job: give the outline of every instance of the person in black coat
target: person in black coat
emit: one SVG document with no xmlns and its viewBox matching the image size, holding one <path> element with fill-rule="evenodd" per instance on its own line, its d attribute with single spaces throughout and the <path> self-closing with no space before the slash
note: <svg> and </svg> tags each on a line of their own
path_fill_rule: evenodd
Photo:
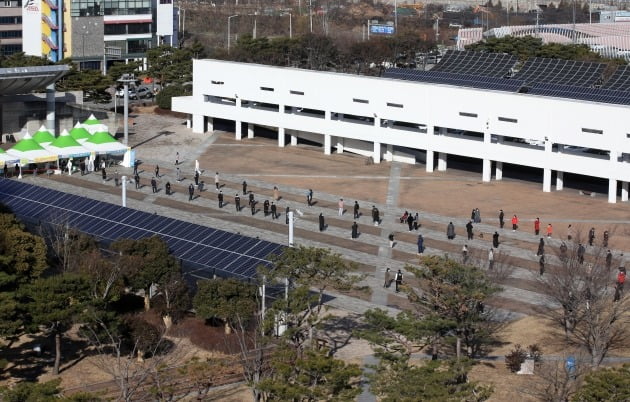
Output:
<svg viewBox="0 0 630 402">
<path fill-rule="evenodd" d="M 193 200 L 194 192 L 194 187 L 192 183 L 189 186 L 188 191 L 189 189 L 189 201 L 191 201 Z"/>
<path fill-rule="evenodd" d="M 242 184 L 243 195 L 247 194 L 247 182 L 245 181 L 243 181 Z"/>
<path fill-rule="evenodd" d="M 269 213 L 270 204 L 268 200 L 265 200 L 263 204 L 263 206 L 264 216 L 267 217 Z"/>
<path fill-rule="evenodd" d="M 158 192 L 157 191 L 157 182 L 155 178 L 156 177 L 152 177 L 151 181 L 152 191 L 154 193 Z"/>
<path fill-rule="evenodd" d="M 200 172 L 196 171 L 194 176 L 195 184 L 195 185 L 199 185 L 199 173 Z"/>
<path fill-rule="evenodd" d="M 466 225 L 467 236 L 468 240 L 473 240 L 474 235 L 473 232 L 473 226 L 472 221 L 469 221 Z"/>
<path fill-rule="evenodd" d="M 285 222 L 288 226 L 289 222 L 289 217 L 290 207 L 287 206 L 285 210 Z"/>
<path fill-rule="evenodd" d="M 407 218 L 407 223 L 409 231 L 412 231 L 413 229 L 413 225 L 414 219 L 412 214 L 410 213 Z"/>
<path fill-rule="evenodd" d="M 325 227 L 325 222 L 324 218 L 323 213 L 320 213 L 319 218 L 319 230 L 321 233 L 324 229 Z"/>
<path fill-rule="evenodd" d="M 352 236 L 351 234 L 352 239 L 356 239 L 358 236 L 358 225 L 355 220 L 352 226 Z"/>
<path fill-rule="evenodd" d="M 499 244 L 499 236 L 498 232 L 495 231 L 494 235 L 493 233 L 493 246 L 494 248 L 498 248 Z"/>
<path fill-rule="evenodd" d="M 354 219 L 358 219 L 359 217 L 359 205 L 357 201 L 355 201 L 354 204 L 353 209 L 354 215 Z"/>
<path fill-rule="evenodd" d="M 274 202 L 272 202 L 270 208 L 273 221 L 274 220 L 277 218 L 277 208 Z"/>
<path fill-rule="evenodd" d="M 503 228 L 504 226 L 504 212 L 501 208 L 499 215 L 499 220 L 500 228 Z"/>
<path fill-rule="evenodd" d="M 106 170 L 103 166 L 102 171 L 102 179 L 104 183 L 106 181 L 107 173 L 106 175 Z"/>
<path fill-rule="evenodd" d="M 251 206 L 252 203 L 254 203 L 254 195 L 251 191 L 249 194 L 249 205 Z"/>
<path fill-rule="evenodd" d="M 237 212 L 240 212 L 241 209 L 240 204 L 240 198 L 238 194 L 238 192 L 235 196 L 234 200 L 235 202 L 235 207 Z"/>
<path fill-rule="evenodd" d="M 256 211 L 255 204 L 256 206 L 256 202 L 254 198 L 253 193 L 250 193 L 249 202 L 249 204 L 251 208 L 251 212 L 252 216 L 255 215 Z"/>
<path fill-rule="evenodd" d="M 170 182 L 167 182 L 165 185 L 165 190 L 167 195 L 171 195 L 171 187 Z"/>
<path fill-rule="evenodd" d="M 222 208 L 223 206 L 224 195 L 223 194 L 221 190 L 218 195 L 218 198 L 219 208 Z"/>
<path fill-rule="evenodd" d="M 536 255 L 539 256 L 543 255 L 544 253 L 544 242 L 543 238 L 540 238 L 540 243 L 539 241 L 538 249 Z"/>
</svg>

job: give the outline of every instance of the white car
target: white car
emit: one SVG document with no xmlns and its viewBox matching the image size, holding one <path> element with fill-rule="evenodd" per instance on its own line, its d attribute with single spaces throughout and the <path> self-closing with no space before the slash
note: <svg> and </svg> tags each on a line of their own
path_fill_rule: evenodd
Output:
<svg viewBox="0 0 630 402">
<path fill-rule="evenodd" d="M 130 99 L 136 98 L 136 92 L 135 88 L 131 88 L 131 86 L 128 90 L 128 95 Z M 120 89 L 116 91 L 116 96 L 120 98 L 123 98 L 124 96 L 124 89 Z"/>
</svg>

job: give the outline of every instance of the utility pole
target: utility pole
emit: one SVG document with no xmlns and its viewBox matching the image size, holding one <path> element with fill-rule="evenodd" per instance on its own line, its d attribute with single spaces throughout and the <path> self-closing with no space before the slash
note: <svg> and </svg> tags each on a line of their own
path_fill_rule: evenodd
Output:
<svg viewBox="0 0 630 402">
<path fill-rule="evenodd" d="M 313 30 L 313 26 L 312 11 L 312 0 L 309 0 L 309 10 L 310 28 L 310 32 L 312 35 Z"/>
</svg>

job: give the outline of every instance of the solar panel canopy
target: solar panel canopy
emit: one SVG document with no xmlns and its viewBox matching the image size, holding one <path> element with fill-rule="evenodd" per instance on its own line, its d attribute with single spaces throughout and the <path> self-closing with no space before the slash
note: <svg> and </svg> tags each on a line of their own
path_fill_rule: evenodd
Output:
<svg viewBox="0 0 630 402">
<path fill-rule="evenodd" d="M 219 276 L 230 276 L 246 279 L 255 278 L 257 267 L 261 265 L 270 266 L 268 255 L 281 253 L 284 246 L 274 243 L 196 224 L 100 201 L 8 179 L 0 179 L 0 202 L 10 207 L 17 216 L 28 221 L 68 226 L 94 236 L 98 239 L 109 242 L 124 238 L 139 239 L 158 235 L 168 244 L 171 254 L 184 262 L 186 274 L 201 278 L 212 278 L 215 274 Z"/>
</svg>

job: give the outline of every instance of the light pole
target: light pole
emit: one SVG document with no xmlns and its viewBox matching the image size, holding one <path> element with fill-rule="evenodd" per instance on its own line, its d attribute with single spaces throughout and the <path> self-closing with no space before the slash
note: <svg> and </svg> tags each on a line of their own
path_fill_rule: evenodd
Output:
<svg viewBox="0 0 630 402">
<path fill-rule="evenodd" d="M 128 88 L 130 82 L 135 82 L 135 76 L 132 74 L 124 74 L 118 81 L 123 83 L 124 87 L 124 137 L 123 144 L 128 146 Z"/>
<path fill-rule="evenodd" d="M 395 7 L 394 11 L 394 15 L 395 19 L 394 22 L 395 32 L 396 36 L 398 34 L 397 27 L 397 0 L 395 0 L 394 3 L 394 7 Z"/>
<path fill-rule="evenodd" d="M 289 13 L 289 31 L 290 39 L 292 39 L 292 15 L 293 14 Z"/>
<path fill-rule="evenodd" d="M 232 15 L 227 18 L 227 51 L 229 55 L 230 47 L 230 29 L 231 19 L 238 16 L 239 15 Z"/>
</svg>

